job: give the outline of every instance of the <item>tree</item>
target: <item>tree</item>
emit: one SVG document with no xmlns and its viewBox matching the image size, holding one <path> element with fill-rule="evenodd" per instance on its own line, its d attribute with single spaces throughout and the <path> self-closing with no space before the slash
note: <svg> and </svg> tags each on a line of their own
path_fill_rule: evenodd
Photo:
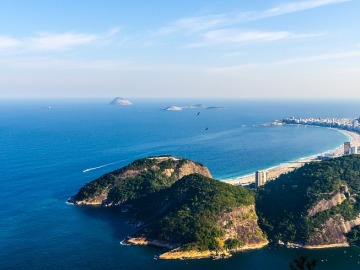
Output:
<svg viewBox="0 0 360 270">
<path fill-rule="evenodd" d="M 308 260 L 306 256 L 302 256 L 299 258 L 294 260 L 294 264 L 292 263 L 290 263 L 290 269 L 293 270 L 313 270 L 317 264 L 317 260 L 313 259 L 314 260 Z M 306 265 L 306 269 L 305 267 Z"/>
</svg>

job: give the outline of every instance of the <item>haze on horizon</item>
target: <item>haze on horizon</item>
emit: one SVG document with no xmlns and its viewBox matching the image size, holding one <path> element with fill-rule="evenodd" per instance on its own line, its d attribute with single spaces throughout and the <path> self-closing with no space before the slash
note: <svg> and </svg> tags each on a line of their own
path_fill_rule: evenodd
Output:
<svg viewBox="0 0 360 270">
<path fill-rule="evenodd" d="M 360 99 L 360 37 L 358 27 L 360 23 L 360 0 L 297 0 L 244 1 L 228 0 L 168 1 L 122 0 L 92 1 L 82 0 L 44 1 L 6 0 L 1 3 L 0 18 L 0 98 L 35 97 L 96 97 L 113 96 L 136 97 L 170 97 L 303 98 L 337 98 Z"/>
</svg>

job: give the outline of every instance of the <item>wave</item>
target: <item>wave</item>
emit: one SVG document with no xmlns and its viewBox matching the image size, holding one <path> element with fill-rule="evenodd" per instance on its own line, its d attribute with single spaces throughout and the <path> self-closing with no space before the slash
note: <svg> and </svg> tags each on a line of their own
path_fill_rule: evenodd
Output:
<svg viewBox="0 0 360 270">
<path fill-rule="evenodd" d="M 121 241 L 120 242 L 121 245 L 127 246 L 132 245 L 127 243 L 126 244 L 126 239 L 125 239 Z"/>
</svg>

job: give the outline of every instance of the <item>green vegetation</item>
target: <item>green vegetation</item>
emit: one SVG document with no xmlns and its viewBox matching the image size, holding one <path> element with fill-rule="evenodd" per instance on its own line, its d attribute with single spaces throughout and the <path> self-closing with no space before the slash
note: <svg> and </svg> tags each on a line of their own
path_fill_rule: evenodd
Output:
<svg viewBox="0 0 360 270">
<path fill-rule="evenodd" d="M 235 207 L 243 205 L 249 205 L 254 203 L 254 197 L 252 192 L 242 187 L 234 186 L 197 174 L 192 174 L 183 178 L 168 188 L 137 202 L 139 209 L 137 217 L 147 221 L 147 225 L 138 232 L 136 236 L 144 236 L 175 244 L 182 245 L 184 249 L 213 250 L 221 249 L 225 246 L 232 249 L 242 244 L 238 239 L 227 240 L 224 244 L 222 240 L 223 232 L 218 223 L 221 213 L 230 211 Z"/>
<path fill-rule="evenodd" d="M 290 263 L 290 269 L 293 270 L 312 270 L 315 268 L 317 264 L 317 260 L 308 260 L 306 256 L 302 256 L 300 258 L 296 259 L 295 259 L 293 263 Z"/>
<path fill-rule="evenodd" d="M 306 243 L 316 230 L 331 217 L 342 215 L 347 221 L 353 219 L 360 214 L 360 171 L 360 157 L 355 155 L 351 155 L 325 161 L 309 163 L 292 172 L 282 175 L 275 181 L 269 183 L 259 189 L 256 197 L 257 212 L 260 219 L 260 224 L 271 240 L 295 241 Z M 322 199 L 329 199 L 337 192 L 342 192 L 347 196 L 346 200 L 341 204 L 319 213 L 312 217 L 308 216 L 309 209 Z M 348 192 L 345 192 L 346 187 L 348 188 Z"/>
<path fill-rule="evenodd" d="M 346 236 L 348 240 L 351 245 L 355 245 L 360 247 L 360 226 L 356 226 L 352 228 L 352 229 Z"/>
<path fill-rule="evenodd" d="M 186 159 L 174 159 L 169 157 L 169 159 L 159 160 L 155 158 L 148 158 L 137 160 L 127 166 L 104 175 L 84 186 L 73 198 L 74 201 L 80 201 L 98 197 L 105 196 L 107 204 L 121 204 L 125 202 L 139 198 L 158 191 L 164 188 L 169 187 L 178 179 L 179 168 L 190 161 Z M 163 172 L 169 168 L 171 176 Z M 204 165 L 196 163 L 199 167 Z"/>
</svg>

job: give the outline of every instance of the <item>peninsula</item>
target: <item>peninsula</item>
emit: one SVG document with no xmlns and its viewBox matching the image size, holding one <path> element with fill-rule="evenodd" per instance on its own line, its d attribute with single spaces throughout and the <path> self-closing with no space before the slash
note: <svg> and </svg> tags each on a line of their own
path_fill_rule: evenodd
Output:
<svg viewBox="0 0 360 270">
<path fill-rule="evenodd" d="M 126 210 L 132 214 L 132 222 L 138 225 L 135 232 L 121 242 L 133 245 L 154 245 L 168 250 L 158 257 L 164 259 L 224 258 L 241 250 L 261 248 L 271 242 L 305 248 L 322 248 L 344 246 L 360 243 L 360 155 L 347 155 L 340 157 L 306 164 L 289 173 L 283 175 L 261 187 L 251 190 L 241 186 L 231 185 L 211 178 L 209 170 L 202 164 L 186 159 L 169 156 L 151 157 L 135 161 L 129 165 L 104 175 L 81 188 L 77 194 L 70 198 L 68 202 L 77 205 L 97 205 L 105 207 L 116 207 L 121 211 Z"/>
<path fill-rule="evenodd" d="M 97 205 L 105 207 L 117 207 L 122 211 L 129 211 L 133 216 L 133 220 L 137 225 L 137 231 L 126 239 L 125 243 L 136 245 L 152 245 L 165 248 L 169 251 L 159 255 L 161 259 L 198 258 L 211 257 L 226 257 L 235 252 L 247 249 L 255 249 L 267 245 L 268 241 L 259 226 L 254 204 L 255 200 L 254 193 L 244 187 L 229 185 L 220 181 L 212 179 L 209 170 L 202 164 L 185 159 L 168 156 L 140 159 L 120 169 L 104 175 L 81 188 L 79 192 L 67 201 L 76 205 Z"/>
</svg>

